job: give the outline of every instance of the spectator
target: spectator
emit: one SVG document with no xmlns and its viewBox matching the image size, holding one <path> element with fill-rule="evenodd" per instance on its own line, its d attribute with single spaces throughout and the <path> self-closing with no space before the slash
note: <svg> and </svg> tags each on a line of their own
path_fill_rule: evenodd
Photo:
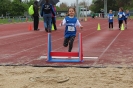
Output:
<svg viewBox="0 0 133 88">
<path fill-rule="evenodd" d="M 123 13 L 123 8 L 121 6 L 119 9 L 118 16 L 119 28 L 119 30 L 121 30 L 121 26 L 122 26 L 125 15 L 124 11 Z"/>
<path fill-rule="evenodd" d="M 55 30 L 57 30 L 56 23 L 56 15 L 55 17 L 52 13 L 52 23 L 53 25 Z M 53 9 L 56 14 L 56 8 L 53 4 Z"/>
<path fill-rule="evenodd" d="M 34 27 L 34 31 L 38 31 L 39 29 L 38 30 L 39 20 L 39 11 L 38 13 L 39 10 L 38 1 L 35 1 L 33 7 L 34 12 L 33 17 L 33 21 L 34 19 L 33 23 Z"/>
<path fill-rule="evenodd" d="M 113 20 L 114 16 L 111 9 L 110 11 L 109 9 L 108 19 L 109 25 L 109 29 L 113 29 Z"/>
<path fill-rule="evenodd" d="M 127 8 L 125 15 L 124 22 L 125 20 L 125 29 L 127 29 L 127 19 L 129 18 L 130 20 L 130 14 L 128 9 Z"/>
<path fill-rule="evenodd" d="M 55 16 L 54 9 L 53 11 L 52 4 L 49 3 L 49 0 L 45 0 L 47 1 L 42 5 L 41 12 L 41 16 L 42 16 L 44 20 L 44 25 L 46 33 L 47 32 L 51 32 L 51 27 L 52 17 L 52 13 L 54 17 Z"/>
</svg>

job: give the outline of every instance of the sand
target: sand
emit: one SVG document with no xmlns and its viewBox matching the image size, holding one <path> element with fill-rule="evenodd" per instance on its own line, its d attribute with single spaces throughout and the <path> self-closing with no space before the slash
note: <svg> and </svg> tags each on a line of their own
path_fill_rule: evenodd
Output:
<svg viewBox="0 0 133 88">
<path fill-rule="evenodd" d="M 46 67 L 39 67 L 21 66 L 0 66 L 0 88 L 133 88 L 133 68 L 110 68 L 112 67 L 104 68 L 82 68 L 68 67 L 64 68 Z"/>
</svg>

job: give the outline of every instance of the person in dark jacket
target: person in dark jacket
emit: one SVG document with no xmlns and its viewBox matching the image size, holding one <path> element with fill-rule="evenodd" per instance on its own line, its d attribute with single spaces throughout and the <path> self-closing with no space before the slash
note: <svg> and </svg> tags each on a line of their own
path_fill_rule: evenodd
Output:
<svg viewBox="0 0 133 88">
<path fill-rule="evenodd" d="M 40 13 L 44 20 L 44 25 L 46 33 L 47 32 L 51 32 L 51 30 L 52 24 L 51 26 L 52 18 L 52 13 L 55 17 L 55 13 L 53 9 L 52 4 L 49 3 L 49 0 L 45 0 L 47 1 L 42 5 L 41 12 L 42 13 Z"/>
<path fill-rule="evenodd" d="M 39 29 L 38 30 L 39 20 L 39 11 L 38 13 L 39 9 L 38 1 L 35 1 L 33 7 L 34 11 L 33 18 L 34 19 L 33 23 L 34 27 L 34 31 L 38 31 Z"/>
<path fill-rule="evenodd" d="M 57 30 L 56 23 L 56 15 L 55 17 L 52 13 L 52 23 L 54 27 L 54 30 Z M 53 5 L 54 12 L 56 13 L 56 7 Z"/>
</svg>

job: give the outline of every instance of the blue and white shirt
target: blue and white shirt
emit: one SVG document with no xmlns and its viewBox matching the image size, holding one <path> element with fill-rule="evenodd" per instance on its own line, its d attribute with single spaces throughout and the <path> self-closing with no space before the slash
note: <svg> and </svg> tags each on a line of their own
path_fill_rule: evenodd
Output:
<svg viewBox="0 0 133 88">
<path fill-rule="evenodd" d="M 67 26 L 65 27 L 65 31 L 64 36 L 67 37 L 76 36 L 76 30 L 77 32 L 76 26 L 79 26 L 80 28 L 81 24 L 80 25 L 79 21 L 76 17 L 72 17 L 72 18 L 68 16 L 64 18 L 62 24 L 63 25 Z"/>
<path fill-rule="evenodd" d="M 108 20 L 109 22 L 113 22 L 113 20 L 114 14 L 109 13 L 108 16 Z"/>
<path fill-rule="evenodd" d="M 125 19 L 127 19 L 130 15 L 130 13 L 126 13 L 125 15 Z"/>
<path fill-rule="evenodd" d="M 123 12 L 119 12 L 118 15 L 118 20 L 124 20 L 125 16 L 125 13 Z"/>
</svg>

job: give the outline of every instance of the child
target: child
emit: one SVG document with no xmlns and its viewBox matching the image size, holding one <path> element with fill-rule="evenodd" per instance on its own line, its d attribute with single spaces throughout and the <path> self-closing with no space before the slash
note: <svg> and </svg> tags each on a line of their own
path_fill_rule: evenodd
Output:
<svg viewBox="0 0 133 88">
<path fill-rule="evenodd" d="M 73 43 L 76 36 L 76 26 L 79 26 L 82 30 L 83 26 L 82 27 L 80 23 L 79 22 L 79 21 L 75 16 L 75 8 L 70 7 L 68 10 L 68 16 L 67 16 L 64 18 L 62 23 L 61 24 L 61 25 L 65 25 L 66 26 L 65 29 L 64 38 L 65 36 L 63 46 L 66 47 L 68 46 L 69 43 L 69 47 L 68 52 L 72 52 L 71 51 L 73 47 Z"/>
<path fill-rule="evenodd" d="M 125 14 L 123 11 L 123 8 L 121 7 L 120 6 L 118 15 L 119 27 L 119 31 L 121 28 L 121 26 L 123 23 L 124 18 Z"/>
<path fill-rule="evenodd" d="M 113 29 L 113 19 L 114 15 L 112 14 L 112 10 L 109 10 L 108 18 L 109 24 L 109 29 Z"/>
<path fill-rule="evenodd" d="M 124 17 L 125 25 L 125 29 L 127 29 L 127 19 L 131 17 L 130 16 L 129 10 L 126 10 L 125 19 Z"/>
</svg>

